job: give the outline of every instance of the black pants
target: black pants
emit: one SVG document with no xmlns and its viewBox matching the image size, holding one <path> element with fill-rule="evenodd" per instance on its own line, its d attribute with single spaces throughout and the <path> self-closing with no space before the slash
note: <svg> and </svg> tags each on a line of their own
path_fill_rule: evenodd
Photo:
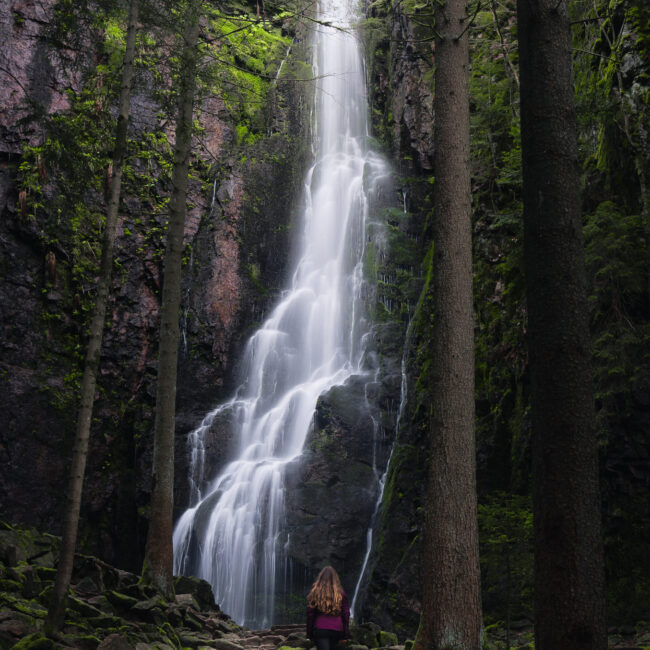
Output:
<svg viewBox="0 0 650 650">
<path fill-rule="evenodd" d="M 314 639 L 316 643 L 317 650 L 336 650 L 338 642 L 343 638 L 343 632 L 316 628 L 314 631 Z"/>
</svg>

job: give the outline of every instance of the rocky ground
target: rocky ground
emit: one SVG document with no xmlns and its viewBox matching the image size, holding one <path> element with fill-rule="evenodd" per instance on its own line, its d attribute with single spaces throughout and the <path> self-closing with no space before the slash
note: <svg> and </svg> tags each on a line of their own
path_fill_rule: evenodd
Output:
<svg viewBox="0 0 650 650">
<path fill-rule="evenodd" d="M 139 576 L 111 566 L 92 556 L 77 555 L 66 621 L 59 637 L 51 640 L 42 634 L 48 600 L 55 574 L 54 567 L 60 542 L 58 537 L 12 526 L 0 521 L 0 650 L 39 650 L 62 649 L 93 650 L 285 650 L 312 647 L 302 624 L 279 626 L 266 630 L 248 630 L 234 623 L 215 603 L 209 583 L 196 578 L 180 577 L 175 581 L 175 601 L 166 601 L 150 587 L 139 584 Z M 352 626 L 348 650 L 412 650 L 412 640 L 399 645 L 397 636 L 372 623 Z M 533 648 L 532 628 L 523 624 L 508 635 L 496 625 L 487 629 L 485 650 L 499 650 L 507 648 Z M 650 630 L 644 626 L 611 630 L 609 648 L 621 650 L 650 650 Z"/>
</svg>

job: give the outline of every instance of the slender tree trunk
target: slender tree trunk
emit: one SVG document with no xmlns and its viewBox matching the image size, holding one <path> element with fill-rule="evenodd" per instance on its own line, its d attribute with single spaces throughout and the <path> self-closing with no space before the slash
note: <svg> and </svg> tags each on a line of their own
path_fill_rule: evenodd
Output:
<svg viewBox="0 0 650 650">
<path fill-rule="evenodd" d="M 423 587 L 423 610 L 418 645 L 428 649 L 480 649 L 482 631 L 478 547 L 475 464 L 474 403 L 474 360 L 470 173 L 469 164 L 469 64 L 466 3 L 460 0 L 448 0 L 435 5 L 435 95 L 434 168 L 435 172 L 433 236 L 434 240 L 433 282 L 434 320 L 432 338 L 433 351 L 432 404 L 428 498 L 425 510 L 425 549 Z"/>
<path fill-rule="evenodd" d="M 192 130 L 198 54 L 198 41 L 201 0 L 190 0 L 186 10 L 183 49 L 181 58 L 172 191 L 166 247 L 161 310 L 153 460 L 153 481 L 150 519 L 143 570 L 143 579 L 152 584 L 165 596 L 173 596 L 173 508 L 175 407 L 179 334 L 180 281 Z"/>
<path fill-rule="evenodd" d="M 113 254 L 123 166 L 127 142 L 127 129 L 130 112 L 130 95 L 134 69 L 134 61 L 139 5 L 139 0 L 131 0 L 129 12 L 125 54 L 124 56 L 113 162 L 97 293 L 90 328 L 90 337 L 86 354 L 81 390 L 81 399 L 68 488 L 61 553 L 54 587 L 45 627 L 51 631 L 60 629 L 64 620 L 66 600 L 71 578 L 77 537 L 81 498 L 89 441 L 96 384 L 96 377 L 99 364 L 106 310 L 112 274 Z"/>
<path fill-rule="evenodd" d="M 581 219 L 580 184 L 572 74 L 569 19 L 566 0 L 518 0 L 524 199 L 524 226 L 531 385 L 533 452 L 533 498 L 535 545 L 535 647 L 539 650 L 603 650 L 607 647 L 600 510 L 589 331 Z"/>
</svg>

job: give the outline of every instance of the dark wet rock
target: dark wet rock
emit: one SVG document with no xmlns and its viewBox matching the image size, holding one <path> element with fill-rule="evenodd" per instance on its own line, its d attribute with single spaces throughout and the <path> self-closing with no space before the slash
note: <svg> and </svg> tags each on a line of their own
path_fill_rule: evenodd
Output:
<svg viewBox="0 0 650 650">
<path fill-rule="evenodd" d="M 57 646 L 54 641 L 44 636 L 40 632 L 28 635 L 24 637 L 14 645 L 11 647 L 16 650 L 48 650 L 56 648 Z"/>
<path fill-rule="evenodd" d="M 369 384 L 368 377 L 353 377 L 343 386 L 337 386 L 319 398 L 314 419 L 313 429 L 308 436 L 303 453 L 287 475 L 286 508 L 290 556 L 304 566 L 318 568 L 331 563 L 336 566 L 347 589 L 352 590 L 362 563 L 367 531 L 378 493 L 378 476 L 386 462 L 390 441 L 378 427 L 377 416 L 367 399 L 366 390 Z"/>
<path fill-rule="evenodd" d="M 206 621 L 205 617 L 201 616 L 197 611 L 191 608 L 185 609 L 183 620 L 185 628 L 186 627 L 193 630 L 200 631 L 204 630 L 206 627 Z M 220 636 L 218 633 L 216 636 Z"/>
<path fill-rule="evenodd" d="M 97 646 L 97 650 L 134 650 L 134 648 L 119 632 L 108 636 Z"/>
<path fill-rule="evenodd" d="M 4 647 L 10 648 L 21 639 L 27 637 L 32 629 L 34 628 L 33 619 L 22 614 L 11 610 L 7 610 L 3 608 L 0 612 L 0 644 Z"/>
<path fill-rule="evenodd" d="M 209 583 L 203 579 L 187 576 L 181 576 L 175 580 L 174 586 L 176 595 L 189 595 L 193 597 L 201 609 L 219 610 L 215 603 L 212 589 Z"/>
<path fill-rule="evenodd" d="M 378 644 L 378 637 L 381 630 L 379 626 L 370 622 L 351 626 L 350 631 L 350 639 L 352 644 L 362 645 L 371 648 L 376 648 Z"/>
<path fill-rule="evenodd" d="M 298 632 L 291 632 L 282 643 L 283 647 L 284 646 L 295 648 L 311 648 L 313 644 L 306 636 L 306 633 L 303 631 L 302 633 Z"/>
<path fill-rule="evenodd" d="M 79 613 L 85 618 L 101 617 L 104 614 L 99 609 L 78 598 L 72 597 L 68 597 L 68 607 Z"/>
<path fill-rule="evenodd" d="M 105 596 L 109 603 L 110 603 L 119 609 L 127 611 L 138 603 L 138 599 L 123 593 L 112 590 L 105 593 Z"/>
<path fill-rule="evenodd" d="M 212 641 L 212 646 L 218 650 L 242 650 L 243 645 L 234 642 L 226 639 L 216 639 Z"/>
</svg>

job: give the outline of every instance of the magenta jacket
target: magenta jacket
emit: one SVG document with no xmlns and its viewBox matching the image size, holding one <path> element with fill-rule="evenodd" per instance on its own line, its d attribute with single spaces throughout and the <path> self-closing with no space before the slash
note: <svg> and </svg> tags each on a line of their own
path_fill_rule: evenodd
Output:
<svg viewBox="0 0 650 650">
<path fill-rule="evenodd" d="M 342 593 L 341 610 L 340 615 L 325 615 L 315 608 L 307 606 L 307 635 L 309 639 L 313 639 L 315 629 L 321 629 L 342 632 L 345 639 L 349 638 L 349 621 L 350 611 L 348 598 L 344 590 Z"/>
</svg>

